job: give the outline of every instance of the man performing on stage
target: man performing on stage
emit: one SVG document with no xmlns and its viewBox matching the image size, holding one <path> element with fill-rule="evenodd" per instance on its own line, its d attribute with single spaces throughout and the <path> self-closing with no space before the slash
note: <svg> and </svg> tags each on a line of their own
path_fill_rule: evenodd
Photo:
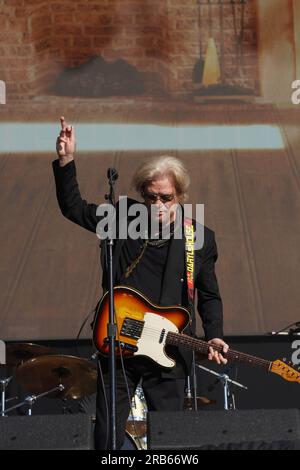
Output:
<svg viewBox="0 0 300 470">
<path fill-rule="evenodd" d="M 133 185 L 142 198 L 149 214 L 150 225 L 155 219 L 161 230 L 153 237 L 144 237 L 121 239 L 117 236 L 114 245 L 114 284 L 135 288 L 153 303 L 159 306 L 180 305 L 189 309 L 193 320 L 184 333 L 192 336 L 195 329 L 195 316 L 188 294 L 188 280 L 186 264 L 186 242 L 185 237 L 178 238 L 174 236 L 177 210 L 186 199 L 189 182 L 188 173 L 180 160 L 167 156 L 151 158 L 139 168 L 133 177 Z M 146 356 L 138 356 L 124 360 L 126 375 L 125 381 L 121 361 L 117 361 L 116 379 L 117 383 L 116 399 L 117 413 L 117 448 L 121 448 L 125 434 L 125 428 L 130 408 L 130 400 L 133 396 L 137 386 L 141 380 L 148 410 L 167 411 L 177 411 L 183 409 L 185 382 L 191 366 L 191 353 L 174 346 L 167 346 L 167 354 L 176 360 L 176 366 L 170 369 L 163 368 Z M 227 359 L 213 347 L 222 346 L 224 355 L 228 350 L 228 345 L 222 340 L 223 332 L 222 305 L 215 273 L 215 262 L 217 258 L 217 250 L 213 231 L 204 227 L 204 245 L 199 249 L 195 247 L 193 264 L 194 278 L 192 282 L 198 293 L 198 310 L 201 317 L 206 339 L 210 344 L 208 358 L 224 365 Z M 61 118 L 61 131 L 57 141 L 57 153 L 59 158 L 53 162 L 58 202 L 64 217 L 95 233 L 101 217 L 96 215 L 97 205 L 88 203 L 82 199 L 76 178 L 76 170 L 74 161 L 75 145 L 75 136 L 74 129 L 66 124 L 65 119 Z M 101 373 L 98 378 L 95 441 L 95 449 L 106 449 L 109 442 L 107 400 L 109 393 L 109 376 L 106 358 L 100 358 Z M 169 228 L 170 237 L 162 237 L 162 228 L 167 224 Z M 106 274 L 104 270 L 103 283 L 103 291 L 107 290 Z M 128 207 L 138 202 L 128 198 Z M 128 383 L 130 398 L 127 392 Z"/>
</svg>

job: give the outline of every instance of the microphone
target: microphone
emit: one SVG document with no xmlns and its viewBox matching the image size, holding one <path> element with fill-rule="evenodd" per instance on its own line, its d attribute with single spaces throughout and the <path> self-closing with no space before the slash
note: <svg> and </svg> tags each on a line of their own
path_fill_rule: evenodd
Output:
<svg viewBox="0 0 300 470">
<path fill-rule="evenodd" d="M 112 181 L 116 181 L 118 178 L 118 173 L 116 169 L 114 168 L 108 168 L 107 173 L 107 178 Z"/>
</svg>

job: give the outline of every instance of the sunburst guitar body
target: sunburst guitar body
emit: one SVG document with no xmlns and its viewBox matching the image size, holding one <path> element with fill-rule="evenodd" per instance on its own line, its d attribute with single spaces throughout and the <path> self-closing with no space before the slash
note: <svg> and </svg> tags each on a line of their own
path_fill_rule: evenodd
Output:
<svg viewBox="0 0 300 470">
<path fill-rule="evenodd" d="M 184 331 L 190 320 L 190 316 L 188 310 L 180 306 L 175 306 L 161 307 L 154 304 L 135 289 L 123 286 L 117 286 L 114 290 L 115 320 L 117 327 L 117 333 L 116 338 L 117 342 L 116 353 L 119 356 L 122 349 L 123 356 L 128 357 L 140 355 L 149 357 L 162 366 L 167 368 L 175 366 L 175 361 L 166 355 L 164 349 L 166 342 L 168 332 L 172 332 L 176 333 Z M 108 343 L 107 326 L 109 318 L 109 296 L 106 294 L 101 300 L 99 306 L 94 325 L 93 334 L 94 343 L 99 352 L 105 355 L 108 355 Z"/>
</svg>

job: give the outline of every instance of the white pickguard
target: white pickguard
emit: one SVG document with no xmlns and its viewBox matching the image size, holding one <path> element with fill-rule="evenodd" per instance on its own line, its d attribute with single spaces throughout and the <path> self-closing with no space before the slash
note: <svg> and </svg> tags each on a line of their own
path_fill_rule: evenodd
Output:
<svg viewBox="0 0 300 470">
<path fill-rule="evenodd" d="M 171 368 L 175 365 L 175 361 L 167 356 L 164 350 L 166 342 L 166 336 L 169 331 L 178 333 L 177 327 L 169 320 L 159 315 L 151 313 L 146 313 L 144 316 L 144 325 L 142 333 L 136 345 L 139 349 L 133 355 L 144 355 L 149 357 L 163 367 Z M 162 342 L 160 342 L 162 330 L 165 330 L 164 338 Z"/>
</svg>

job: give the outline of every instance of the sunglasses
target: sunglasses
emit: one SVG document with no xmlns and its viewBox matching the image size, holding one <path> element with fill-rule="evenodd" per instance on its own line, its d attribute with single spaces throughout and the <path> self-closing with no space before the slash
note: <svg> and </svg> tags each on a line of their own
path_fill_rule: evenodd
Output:
<svg viewBox="0 0 300 470">
<path fill-rule="evenodd" d="M 175 195 L 173 194 L 161 194 L 161 195 L 153 193 L 144 193 L 141 195 L 145 198 L 144 199 L 152 203 L 154 203 L 158 201 L 159 200 L 164 203 L 171 202 L 175 197 Z"/>
</svg>

